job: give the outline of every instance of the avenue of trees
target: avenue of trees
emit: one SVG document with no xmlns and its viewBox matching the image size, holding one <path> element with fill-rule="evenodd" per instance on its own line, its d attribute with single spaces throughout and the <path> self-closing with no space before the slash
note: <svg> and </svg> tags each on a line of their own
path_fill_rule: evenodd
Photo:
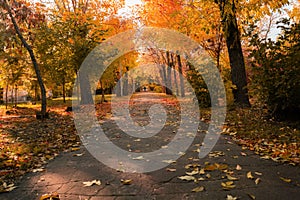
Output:
<svg viewBox="0 0 300 200">
<path fill-rule="evenodd" d="M 151 26 L 172 29 L 184 34 L 196 41 L 213 57 L 225 83 L 228 103 L 239 107 L 250 107 L 252 102 L 265 106 L 273 116 L 282 117 L 290 113 L 300 112 L 300 104 L 299 31 L 299 1 L 275 0 L 174 0 L 146 0 L 132 9 L 132 14 L 127 16 L 118 12 L 125 5 L 125 1 L 95 0 L 54 0 L 46 4 L 41 1 L 25 0 L 0 0 L 0 67 L 1 73 L 0 88 L 16 94 L 18 89 L 22 88 L 28 91 L 32 98 L 38 98 L 42 99 L 41 116 L 46 114 L 46 103 L 47 91 L 51 90 L 54 96 L 60 96 L 64 99 L 72 94 L 72 88 L 82 62 L 92 49 L 108 38 L 119 33 L 141 26 Z M 168 87 L 161 87 L 152 84 L 150 79 L 146 84 L 151 90 L 168 94 L 184 96 L 186 92 L 183 82 L 178 73 L 182 74 L 191 82 L 203 106 L 210 106 L 209 94 L 202 79 L 189 62 L 175 52 L 159 51 L 149 48 L 145 59 L 152 60 L 158 67 L 156 75 Z M 114 61 L 106 72 L 104 77 L 99 80 L 97 91 L 102 95 L 101 102 L 105 101 L 104 94 L 111 93 L 116 84 L 120 84 L 114 92 L 118 96 L 126 95 L 132 91 L 136 91 L 143 85 L 137 85 L 138 76 L 129 76 L 127 72 L 138 66 L 142 56 L 137 52 L 132 52 Z M 279 26 L 281 31 L 277 37 L 270 39 L 275 26 Z M 81 99 L 82 104 L 91 103 L 91 99 Z M 118 81 L 122 76 L 122 82 Z"/>
</svg>

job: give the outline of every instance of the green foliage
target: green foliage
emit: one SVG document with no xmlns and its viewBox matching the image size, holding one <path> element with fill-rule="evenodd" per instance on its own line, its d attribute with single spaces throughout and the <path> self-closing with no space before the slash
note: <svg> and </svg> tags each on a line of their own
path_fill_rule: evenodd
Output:
<svg viewBox="0 0 300 200">
<path fill-rule="evenodd" d="M 207 86 L 201 75 L 201 73 L 195 70 L 193 66 L 189 63 L 190 68 L 187 72 L 187 78 L 189 82 L 193 88 L 198 100 L 200 108 L 201 107 L 209 107 L 211 106 L 210 95 L 209 90 L 208 92 Z"/>
<path fill-rule="evenodd" d="M 269 112 L 274 116 L 280 118 L 294 117 L 290 114 L 295 114 L 300 111 L 300 70 L 299 66 L 300 62 L 300 24 L 290 24 L 288 20 L 283 20 L 280 27 L 283 32 L 276 42 L 270 40 L 264 40 L 259 38 L 258 34 L 253 34 L 250 44 L 254 49 L 250 55 L 254 61 L 252 65 L 253 69 L 253 85 L 262 102 L 267 105 Z"/>
</svg>

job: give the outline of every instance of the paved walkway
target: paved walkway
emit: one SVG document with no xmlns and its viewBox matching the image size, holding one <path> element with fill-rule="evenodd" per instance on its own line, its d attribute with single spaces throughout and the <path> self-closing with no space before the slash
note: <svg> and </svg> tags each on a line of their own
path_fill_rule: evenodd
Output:
<svg viewBox="0 0 300 200">
<path fill-rule="evenodd" d="M 73 152 L 63 153 L 45 167 L 45 172 L 30 173 L 24 176 L 18 188 L 9 193 L 0 194 L 0 200 L 32 200 L 39 199 L 42 194 L 56 192 L 59 194 L 61 200 L 103 200 L 114 199 L 118 200 L 165 199 L 179 200 L 186 199 L 226 199 L 228 195 L 242 199 L 271 199 L 275 200 L 290 199 L 299 199 L 300 195 L 300 170 L 299 166 L 293 166 L 262 159 L 257 155 L 250 151 L 244 150 L 239 146 L 228 136 L 221 136 L 217 144 L 210 155 L 203 159 L 197 159 L 199 145 L 204 137 L 204 131 L 200 129 L 193 143 L 186 153 L 175 162 L 160 170 L 148 173 L 141 174 L 137 173 L 124 173 L 108 167 L 98 161 L 82 146 L 79 151 Z M 111 139 L 115 139 L 117 143 L 125 148 L 130 138 L 124 139 L 123 135 L 114 131 L 115 135 L 111 134 Z M 193 172 L 197 173 L 192 175 L 196 179 L 190 181 L 178 179 L 178 177 L 187 175 L 186 172 Z M 84 187 L 83 181 L 101 180 L 101 185 L 93 185 L 89 187 Z M 221 186 L 229 181 L 227 190 Z M 129 184 L 125 184 L 120 180 L 131 180 Z M 194 192 L 192 190 L 197 188 L 204 191 Z M 139 148 L 135 148 L 131 147 L 133 151 L 138 152 Z M 167 132 L 171 130 L 161 130 Z"/>
</svg>

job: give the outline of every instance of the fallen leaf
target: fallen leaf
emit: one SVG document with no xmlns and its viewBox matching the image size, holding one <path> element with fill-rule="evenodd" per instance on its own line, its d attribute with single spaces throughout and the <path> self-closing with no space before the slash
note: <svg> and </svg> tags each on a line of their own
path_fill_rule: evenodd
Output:
<svg viewBox="0 0 300 200">
<path fill-rule="evenodd" d="M 162 162 L 170 164 L 175 163 L 177 162 L 174 160 L 163 160 Z"/>
<path fill-rule="evenodd" d="M 77 154 L 72 155 L 76 157 L 82 157 L 80 156 L 84 155 L 84 153 L 81 153 Z"/>
<path fill-rule="evenodd" d="M 226 200 L 237 200 L 237 197 L 233 197 L 232 195 L 227 195 L 227 196 Z"/>
<path fill-rule="evenodd" d="M 170 172 L 175 172 L 177 170 L 173 168 L 167 168 L 166 170 Z"/>
<path fill-rule="evenodd" d="M 217 169 L 218 168 L 214 165 L 209 165 L 205 166 L 204 170 L 209 171 L 213 171 Z"/>
<path fill-rule="evenodd" d="M 263 174 L 259 172 L 254 172 L 255 174 L 261 176 Z"/>
<path fill-rule="evenodd" d="M 248 193 L 248 195 L 251 199 L 255 200 L 257 198 L 253 195 Z"/>
<path fill-rule="evenodd" d="M 59 195 L 55 192 L 56 193 L 49 194 L 45 194 L 40 197 L 40 200 L 60 200 Z"/>
<path fill-rule="evenodd" d="M 204 168 L 201 168 L 199 172 L 200 176 L 201 175 L 205 174 L 205 172 Z"/>
<path fill-rule="evenodd" d="M 222 182 L 221 185 L 225 191 L 226 190 L 227 190 L 235 188 L 237 186 L 235 186 L 233 181 L 229 181 L 225 182 Z"/>
<path fill-rule="evenodd" d="M 5 182 L 1 185 L 3 185 L 4 191 L 9 192 L 15 189 L 17 186 L 14 186 L 13 182 L 12 184 L 8 184 Z"/>
<path fill-rule="evenodd" d="M 33 169 L 32 172 L 36 173 L 37 172 L 41 172 L 46 170 L 42 168 L 36 168 L 38 169 Z"/>
<path fill-rule="evenodd" d="M 247 176 L 248 179 L 254 179 L 254 177 L 252 175 L 251 171 L 249 171 L 246 176 Z"/>
<path fill-rule="evenodd" d="M 131 179 L 124 179 L 126 180 L 122 179 L 121 178 L 121 183 L 124 185 L 129 185 L 133 182 L 132 181 Z"/>
<path fill-rule="evenodd" d="M 191 172 L 186 172 L 186 174 L 191 176 L 194 175 L 195 175 L 199 173 L 199 169 L 197 168 L 195 169 Z"/>
<path fill-rule="evenodd" d="M 101 185 L 101 181 L 99 180 L 92 180 L 94 181 L 89 181 L 83 182 L 84 186 L 84 187 L 88 187 L 94 185 Z"/>
<path fill-rule="evenodd" d="M 192 192 L 201 192 L 205 190 L 206 189 L 202 186 L 198 186 L 200 187 L 197 187 L 193 189 L 192 188 Z"/>
<path fill-rule="evenodd" d="M 184 175 L 186 176 L 182 176 L 178 177 L 179 179 L 188 181 L 192 181 L 193 180 L 194 182 L 195 178 L 194 176 Z"/>
<path fill-rule="evenodd" d="M 73 151 L 77 151 L 81 149 L 78 147 L 74 147 L 72 148 L 71 149 L 72 153 Z"/>
<path fill-rule="evenodd" d="M 255 184 L 258 185 L 261 180 L 262 179 L 258 178 L 255 180 Z"/>
<path fill-rule="evenodd" d="M 281 177 L 279 178 L 285 182 L 290 183 L 292 180 L 288 178 Z"/>
<path fill-rule="evenodd" d="M 223 156 L 226 154 L 222 151 L 214 151 L 209 153 L 209 157 L 218 157 Z"/>
<path fill-rule="evenodd" d="M 132 158 L 134 160 L 143 160 L 145 158 L 143 156 L 140 156 Z"/>
<path fill-rule="evenodd" d="M 267 159 L 265 160 L 270 159 L 270 156 L 266 155 L 259 158 L 263 159 Z"/>
<path fill-rule="evenodd" d="M 228 165 L 226 164 L 219 164 L 215 163 L 215 164 L 219 170 L 224 170 L 228 168 Z"/>
<path fill-rule="evenodd" d="M 242 167 L 239 165 L 237 165 L 236 168 L 236 170 L 240 171 L 241 169 L 242 171 Z"/>
<path fill-rule="evenodd" d="M 233 181 L 238 180 L 238 178 L 232 176 L 228 174 L 226 175 L 228 180 Z"/>
<path fill-rule="evenodd" d="M 247 154 L 243 152 L 241 152 L 239 153 L 243 156 L 247 156 Z"/>
</svg>

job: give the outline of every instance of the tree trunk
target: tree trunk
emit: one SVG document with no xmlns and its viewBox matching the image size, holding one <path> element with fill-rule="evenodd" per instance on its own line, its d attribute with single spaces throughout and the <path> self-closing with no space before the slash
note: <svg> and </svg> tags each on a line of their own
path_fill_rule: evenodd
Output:
<svg viewBox="0 0 300 200">
<path fill-rule="evenodd" d="M 180 81 L 180 89 L 181 97 L 185 97 L 185 91 L 184 84 L 183 75 L 182 66 L 181 59 L 180 55 L 177 55 L 178 68 L 180 75 L 179 73 Z"/>
<path fill-rule="evenodd" d="M 66 97 L 65 84 L 66 84 L 65 81 L 65 77 L 63 77 L 62 83 L 63 97 L 63 103 L 66 103 Z"/>
<path fill-rule="evenodd" d="M 167 69 L 166 82 L 166 94 L 171 95 L 172 93 L 172 89 L 171 74 L 171 70 L 172 64 L 170 59 L 170 55 L 169 51 L 166 52 L 167 62 L 167 67 L 168 65 Z"/>
<path fill-rule="evenodd" d="M 11 105 L 13 108 L 14 98 L 14 88 L 15 87 L 11 86 Z"/>
<path fill-rule="evenodd" d="M 246 73 L 244 59 L 241 44 L 240 38 L 240 34 L 237 23 L 236 14 L 236 9 L 235 5 L 234 0 L 214 0 L 219 6 L 222 21 L 222 25 L 228 50 L 231 69 L 231 75 L 232 83 L 236 86 L 233 90 L 234 100 L 237 106 L 244 107 L 249 107 L 250 105 L 248 94 L 247 83 Z"/>
<path fill-rule="evenodd" d="M 91 89 L 88 76 L 84 71 L 79 71 L 79 77 L 80 93 L 81 99 L 80 104 L 82 105 L 93 104 L 93 100 L 92 96 Z"/>
<path fill-rule="evenodd" d="M 15 104 L 15 108 L 17 108 L 18 94 L 17 88 L 18 89 L 16 84 L 15 86 L 15 100 L 14 98 Z"/>
<path fill-rule="evenodd" d="M 123 80 L 124 78 L 123 83 L 123 95 L 126 96 L 128 95 L 128 69 L 126 74 L 126 72 L 124 73 L 124 77 Z"/>
<path fill-rule="evenodd" d="M 176 96 L 179 96 L 178 81 L 177 80 L 176 70 L 174 68 L 173 73 L 174 77 L 174 81 L 176 92 Z"/>
<path fill-rule="evenodd" d="M 100 79 L 100 83 L 101 95 L 101 102 L 100 103 L 106 102 L 105 101 L 105 95 L 102 81 Z"/>
<path fill-rule="evenodd" d="M 46 116 L 46 110 L 47 106 L 46 97 L 46 91 L 41 75 L 40 70 L 35 57 L 34 53 L 32 49 L 28 44 L 24 38 L 13 15 L 10 7 L 7 1 L 8 0 L 5 0 L 4 3 L 12 22 L 17 34 L 20 39 L 22 43 L 25 47 L 29 53 L 32 61 L 35 72 L 37 77 L 41 92 L 42 97 L 41 112 L 41 118 L 45 118 Z"/>
<path fill-rule="evenodd" d="M 6 110 L 8 107 L 8 93 L 9 85 L 7 80 L 6 87 L 6 92 L 5 96 L 6 104 Z"/>
<path fill-rule="evenodd" d="M 161 69 L 162 79 L 162 86 L 164 90 L 164 91 L 162 92 L 167 93 L 167 86 L 166 88 L 167 84 L 166 77 L 166 72 L 165 65 L 161 65 Z"/>
</svg>

